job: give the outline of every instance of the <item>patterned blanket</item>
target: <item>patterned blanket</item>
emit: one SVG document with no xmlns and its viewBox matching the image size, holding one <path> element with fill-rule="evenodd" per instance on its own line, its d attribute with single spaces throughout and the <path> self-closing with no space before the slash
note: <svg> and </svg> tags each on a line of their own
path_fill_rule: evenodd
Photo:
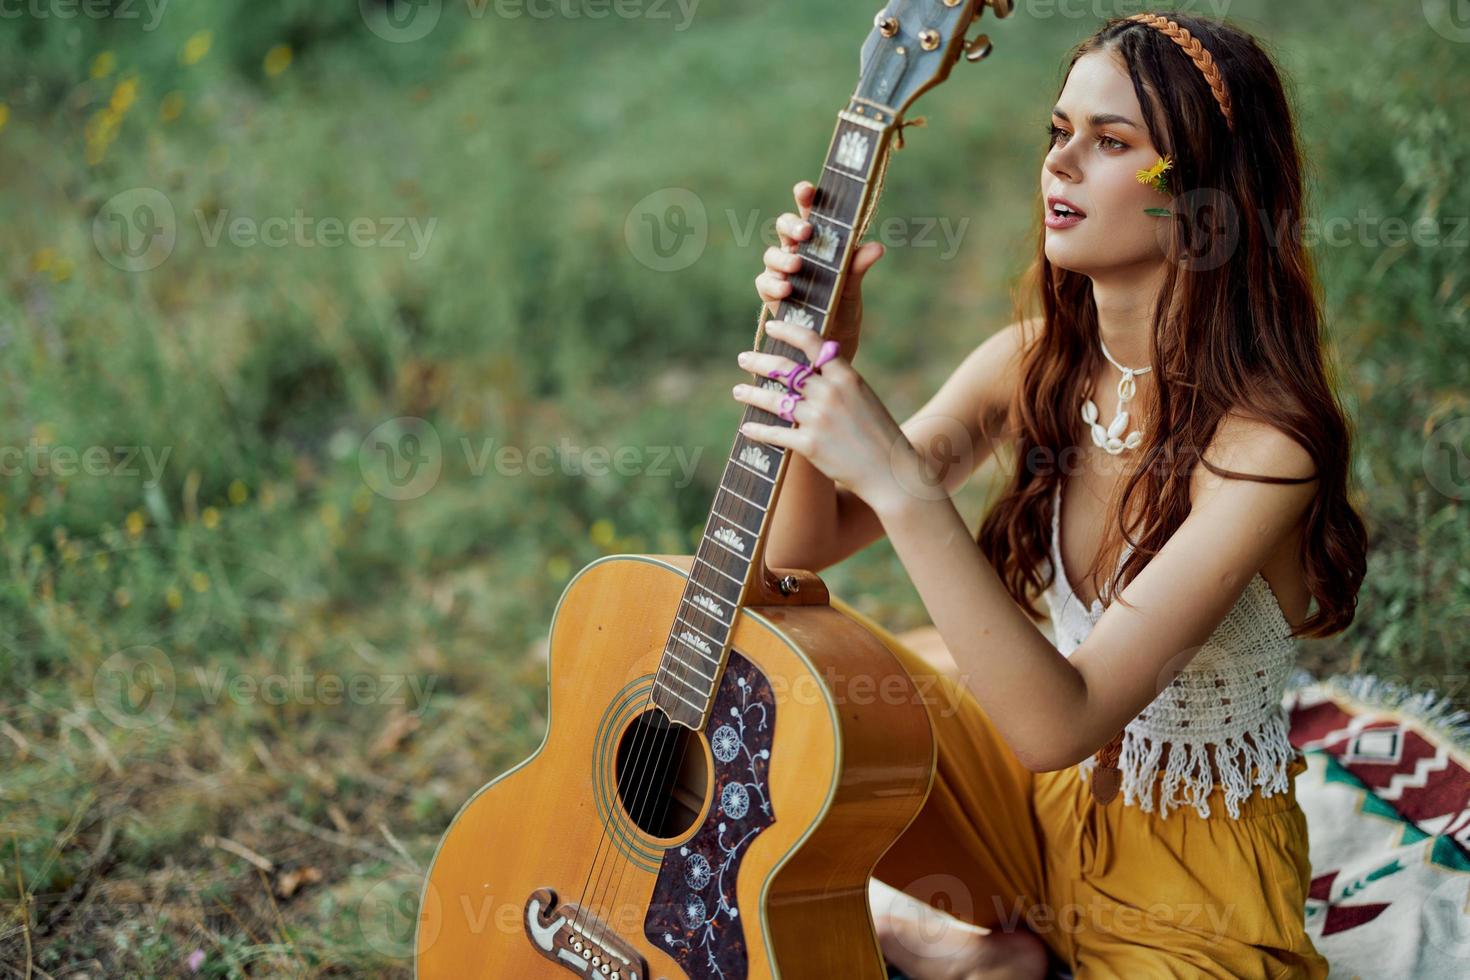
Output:
<svg viewBox="0 0 1470 980">
<path fill-rule="evenodd" d="M 1307 756 L 1310 768 L 1298 777 L 1298 800 L 1307 818 L 1313 878 L 1306 909 L 1307 928 L 1320 952 L 1330 961 L 1332 978 L 1470 978 L 1470 720 L 1447 699 L 1425 692 L 1417 695 L 1369 676 L 1331 677 L 1319 682 L 1299 671 L 1285 699 L 1292 740 Z"/>
<path fill-rule="evenodd" d="M 1300 670 L 1290 681 L 1283 703 L 1289 715 L 1291 742 L 1304 751 L 1310 768 L 1297 777 L 1297 799 L 1307 818 L 1313 879 L 1305 911 L 1308 932 L 1331 967 L 1330 980 L 1470 978 L 1470 716 L 1448 698 L 1424 692 L 1418 694 L 1371 676 L 1334 676 L 1319 680 Z M 890 966 L 890 978 L 907 979 Z M 1071 977 L 1064 971 L 1051 974 L 1057 980 Z"/>
</svg>

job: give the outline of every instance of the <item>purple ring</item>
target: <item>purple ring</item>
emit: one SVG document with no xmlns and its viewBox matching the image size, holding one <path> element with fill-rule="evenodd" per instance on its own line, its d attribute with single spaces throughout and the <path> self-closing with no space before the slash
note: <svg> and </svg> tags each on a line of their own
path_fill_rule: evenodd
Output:
<svg viewBox="0 0 1470 980">
<path fill-rule="evenodd" d="M 789 393 L 783 397 L 780 407 L 776 414 L 785 421 L 795 424 L 794 412 L 797 403 L 802 400 L 802 395 L 795 393 Z"/>
</svg>

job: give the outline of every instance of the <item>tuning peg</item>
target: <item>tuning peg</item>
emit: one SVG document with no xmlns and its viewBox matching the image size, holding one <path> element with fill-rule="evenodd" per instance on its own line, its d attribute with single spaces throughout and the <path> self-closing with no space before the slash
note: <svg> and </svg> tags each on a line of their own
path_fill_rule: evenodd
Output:
<svg viewBox="0 0 1470 980">
<path fill-rule="evenodd" d="M 981 61 L 991 53 L 993 46 L 987 34 L 982 34 L 966 42 L 965 49 L 965 58 L 972 63 Z"/>
<path fill-rule="evenodd" d="M 1013 5 L 1012 0 L 985 0 L 986 5 L 990 7 L 995 16 L 999 19 L 1007 17 L 1012 13 Z"/>
</svg>

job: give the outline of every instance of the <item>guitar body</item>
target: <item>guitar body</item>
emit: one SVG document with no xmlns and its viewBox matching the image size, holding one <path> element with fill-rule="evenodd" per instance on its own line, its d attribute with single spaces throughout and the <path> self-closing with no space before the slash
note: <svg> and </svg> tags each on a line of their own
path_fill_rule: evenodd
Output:
<svg viewBox="0 0 1470 980">
<path fill-rule="evenodd" d="M 416 975 L 424 980 L 598 976 L 642 980 L 836 977 L 884 980 L 886 972 L 868 908 L 867 883 L 878 860 L 915 818 L 932 784 L 936 753 L 927 710 L 908 673 L 880 639 L 829 605 L 819 579 L 806 576 L 800 604 L 752 605 L 738 615 L 709 720 L 702 731 L 647 725 L 660 714 L 648 697 L 691 569 L 691 557 L 621 555 L 592 562 L 569 583 L 552 618 L 549 649 L 549 723 L 544 742 L 532 757 L 484 786 L 457 814 L 433 858 L 421 902 L 416 943 Z M 628 785 L 629 761 L 664 747 L 669 784 L 662 791 Z"/>
</svg>

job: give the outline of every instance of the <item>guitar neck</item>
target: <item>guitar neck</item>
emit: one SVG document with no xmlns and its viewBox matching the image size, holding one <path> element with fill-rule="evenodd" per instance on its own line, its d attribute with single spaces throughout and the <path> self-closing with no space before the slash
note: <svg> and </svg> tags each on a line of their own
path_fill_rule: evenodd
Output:
<svg viewBox="0 0 1470 980">
<path fill-rule="evenodd" d="M 784 475 L 788 452 L 783 448 L 736 434 L 656 676 L 653 699 L 673 721 L 701 731 L 724 667 L 735 616 L 761 569 L 756 562 L 769 527 L 768 518 Z M 894 118 L 891 111 L 856 98 L 839 115 L 808 217 L 814 232 L 796 251 L 804 259 L 800 269 L 789 277 L 793 292 L 780 304 L 776 317 L 823 335 L 842 290 L 851 256 L 876 192 L 874 181 L 889 150 Z M 764 335 L 761 349 L 804 364 L 809 361 L 799 349 Z M 741 421 L 791 428 L 794 424 L 755 406 L 747 406 Z M 785 392 L 783 380 L 762 378 L 761 387 Z"/>
</svg>

